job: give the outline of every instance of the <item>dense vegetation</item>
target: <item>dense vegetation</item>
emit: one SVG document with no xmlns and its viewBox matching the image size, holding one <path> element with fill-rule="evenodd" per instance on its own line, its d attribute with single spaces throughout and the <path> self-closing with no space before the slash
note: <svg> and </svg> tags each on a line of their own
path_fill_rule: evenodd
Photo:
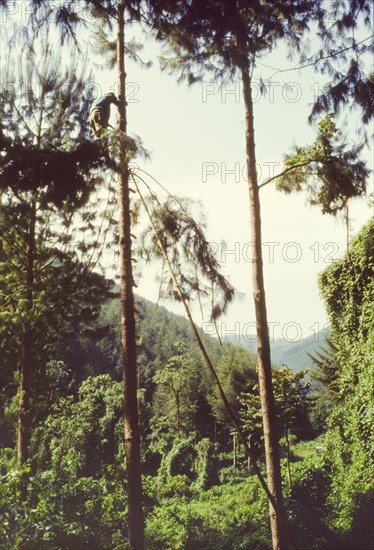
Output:
<svg viewBox="0 0 374 550">
<path fill-rule="evenodd" d="M 15 372 L 4 377 L 2 432 L 5 436 L 2 458 L 2 548 L 112 548 L 123 543 L 125 535 L 126 499 L 124 484 L 121 390 L 119 359 L 119 304 L 115 297 L 103 304 L 99 317 L 89 332 L 74 326 L 68 337 L 54 345 L 43 360 L 44 383 L 36 386 L 33 404 L 32 458 L 21 471 L 15 467 Z M 137 302 L 139 325 L 140 399 L 141 406 L 147 548 L 246 548 L 267 549 L 270 544 L 266 518 L 266 498 L 241 448 L 233 449 L 233 435 L 187 324 L 183 319 L 139 298 Z M 286 503 L 293 536 L 300 547 L 314 549 L 369 549 L 372 542 L 370 516 L 373 472 L 370 461 L 372 416 L 371 409 L 373 335 L 373 249 L 374 227 L 373 222 L 365 227 L 343 259 L 333 264 L 321 275 L 320 284 L 331 321 L 331 337 L 334 347 L 326 362 L 339 365 L 332 370 L 320 360 L 315 374 L 331 373 L 318 394 L 310 389 L 301 376 L 285 369 L 275 371 L 275 389 L 279 422 L 282 429 L 282 466 L 286 490 Z M 261 459 L 263 453 L 254 355 L 230 344 L 222 346 L 206 336 L 206 341 L 233 407 L 237 410 L 257 455 Z M 330 398 L 334 403 L 333 411 L 325 421 L 323 433 L 318 434 L 320 423 L 313 424 L 313 411 Z M 11 354 L 12 348 L 5 339 L 1 352 L 3 360 Z M 27 484 L 27 496 L 22 497 L 22 482 Z M 320 456 L 315 456 L 315 447 L 323 447 Z"/>
<path fill-rule="evenodd" d="M 368 0 L 300 0 L 293 2 L 124 0 L 32 1 L 17 23 L 10 2 L 0 0 L 9 28 L 1 39 L 8 51 L 2 66 L 0 145 L 0 244 L 1 476 L 0 533 L 2 549 L 179 549 L 368 550 L 374 543 L 370 519 L 373 497 L 372 424 L 374 262 L 373 257 L 374 224 L 371 220 L 347 249 L 346 256 L 321 273 L 320 286 L 331 326 L 322 347 L 309 354 L 277 355 L 283 366 L 272 367 L 262 253 L 261 188 L 274 182 L 282 193 L 301 192 L 325 214 L 344 217 L 348 236 L 350 200 L 366 195 L 369 171 L 362 153 L 369 140 L 365 126 L 373 116 L 373 77 L 365 71 L 370 35 L 361 39 L 360 32 L 370 28 L 370 6 Z M 242 89 L 252 260 L 252 286 L 256 323 L 256 350 L 244 349 L 207 336 L 195 326 L 188 304 L 192 300 L 209 309 L 212 323 L 225 313 L 235 293 L 205 235 L 206 227 L 191 199 L 176 197 L 132 161 L 148 155 L 139 138 L 128 137 L 127 58 L 145 65 L 139 55 L 142 45 L 125 37 L 132 24 L 150 31 L 162 45 L 161 65 L 191 85 L 209 77 L 217 85 L 239 78 Z M 253 89 L 257 64 L 280 44 L 296 62 L 290 69 L 312 67 L 330 80 L 315 98 L 309 121 L 322 114 L 312 145 L 295 145 L 286 157 L 283 171 L 263 182 L 258 180 Z M 102 110 L 100 132 L 90 136 L 88 120 L 93 98 L 89 69 L 98 63 L 117 71 L 118 97 L 111 97 L 118 110 L 117 128 L 108 127 Z M 160 266 L 159 301 L 165 297 L 180 301 L 190 323 L 134 295 L 137 276 L 145 261 Z M 119 253 L 118 288 L 99 267 L 104 249 L 112 243 Z M 362 126 L 352 143 L 336 124 L 344 124 L 344 108 L 353 104 L 361 116 Z M 82 54 L 89 43 L 93 59 Z M 61 52 L 50 45 L 59 38 Z M 260 93 L 267 90 L 260 75 Z"/>
</svg>

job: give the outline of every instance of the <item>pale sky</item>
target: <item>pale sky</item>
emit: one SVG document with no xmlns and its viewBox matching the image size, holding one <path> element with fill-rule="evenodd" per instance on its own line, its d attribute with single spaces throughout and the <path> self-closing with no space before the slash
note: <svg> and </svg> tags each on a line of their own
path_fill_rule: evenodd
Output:
<svg viewBox="0 0 374 550">
<path fill-rule="evenodd" d="M 129 130 L 141 136 L 145 145 L 152 153 L 151 162 L 138 164 L 149 172 L 173 193 L 201 200 L 207 217 L 209 240 L 218 246 L 223 238 L 227 245 L 226 252 L 219 246 L 224 272 L 242 296 L 232 304 L 226 317 L 218 322 L 222 333 L 234 331 L 249 335 L 255 332 L 251 279 L 249 209 L 248 192 L 245 175 L 244 114 L 239 80 L 222 89 L 210 81 L 188 88 L 185 84 L 177 84 L 174 77 L 161 73 L 156 59 L 151 69 L 143 70 L 129 63 L 127 69 L 129 100 Z M 271 183 L 261 191 L 266 294 L 271 336 L 275 338 L 283 337 L 292 341 L 313 333 L 326 325 L 327 319 L 317 286 L 317 275 L 333 260 L 341 257 L 345 249 L 345 228 L 343 222 L 320 213 L 319 208 L 307 206 L 305 194 L 286 196 L 276 191 Z M 297 71 L 275 75 L 269 85 L 269 95 L 255 101 L 255 123 L 258 170 L 262 180 L 281 170 L 283 155 L 292 143 L 305 144 L 313 140 L 316 131 L 306 123 L 310 105 L 318 88 L 323 85 L 309 68 L 299 75 Z M 367 200 L 359 200 L 351 204 L 351 235 L 355 234 L 371 215 Z M 151 274 L 141 280 L 138 293 L 151 300 L 156 300 L 158 287 Z M 278 67 L 287 67 L 287 60 L 280 53 L 263 62 Z M 352 138 L 356 139 L 354 128 L 359 116 L 355 112 L 350 120 Z M 262 67 L 262 78 L 269 78 L 275 71 Z M 155 49 L 147 45 L 148 58 L 153 58 Z M 196 322 L 203 324 L 197 306 L 195 310 Z M 366 150 L 366 158 L 372 162 L 372 151 Z M 115 90 L 115 79 L 106 87 Z M 206 323 L 205 328 L 209 333 L 213 327 Z M 368 190 L 373 191 L 372 178 Z"/>
<path fill-rule="evenodd" d="M 176 77 L 161 73 L 157 59 L 158 47 L 149 37 L 145 42 L 144 61 L 153 60 L 152 69 L 145 70 L 128 61 L 127 67 L 128 133 L 139 135 L 152 156 L 149 162 L 138 160 L 139 166 L 152 174 L 172 193 L 201 200 L 208 224 L 208 240 L 217 244 L 225 275 L 241 294 L 218 325 L 221 333 L 234 332 L 251 335 L 255 332 L 251 277 L 249 210 L 248 192 L 245 175 L 244 115 L 240 80 L 221 88 L 209 80 L 191 87 L 176 82 Z M 323 329 L 327 320 L 317 286 L 317 275 L 333 260 L 341 257 L 345 249 L 345 227 L 341 221 L 320 213 L 317 207 L 308 207 L 305 194 L 286 196 L 274 190 L 274 183 L 261 190 L 262 222 L 266 295 L 271 337 L 294 341 Z M 254 95 L 256 151 L 260 181 L 282 170 L 282 157 L 293 143 L 301 145 L 313 142 L 316 130 L 306 123 L 311 103 L 324 82 L 309 68 L 300 71 L 278 72 L 273 67 L 285 69 L 292 67 L 285 57 L 285 52 L 281 49 L 262 60 L 255 75 Z M 353 236 L 372 214 L 367 200 L 352 201 L 350 231 Z M 93 83 L 98 95 L 117 90 L 116 71 L 104 71 L 96 68 Z M 137 292 L 151 301 L 157 301 L 158 287 L 154 272 L 145 270 Z M 360 125 L 358 112 L 352 112 L 349 119 L 350 138 L 357 140 L 356 129 Z M 261 98 L 256 81 L 261 76 L 268 84 L 268 94 Z M 372 169 L 373 151 L 366 148 L 365 155 Z M 194 314 L 199 325 L 204 324 L 197 306 Z M 183 313 L 179 307 L 166 302 L 165 306 L 174 311 Z M 222 238 L 227 242 L 226 253 L 220 245 Z M 211 326 L 205 323 L 204 329 L 211 333 Z M 373 190 L 373 181 L 371 177 L 369 195 Z"/>
</svg>

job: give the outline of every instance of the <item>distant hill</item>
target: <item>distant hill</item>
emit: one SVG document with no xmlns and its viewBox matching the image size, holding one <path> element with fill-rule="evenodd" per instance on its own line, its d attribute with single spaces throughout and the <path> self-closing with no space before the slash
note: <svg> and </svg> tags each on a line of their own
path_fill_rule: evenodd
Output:
<svg viewBox="0 0 374 550">
<path fill-rule="evenodd" d="M 272 360 L 273 364 L 277 366 L 284 364 L 291 368 L 295 372 L 303 369 L 312 367 L 314 365 L 307 353 L 314 355 L 320 348 L 325 346 L 326 340 L 329 334 L 329 329 L 326 329 L 318 333 L 302 339 L 296 342 L 291 342 L 280 339 L 276 340 L 271 344 Z"/>
<path fill-rule="evenodd" d="M 171 341 L 182 340 L 195 348 L 196 343 L 187 320 L 183 317 L 171 312 L 163 306 L 158 306 L 146 299 L 137 296 L 136 300 L 139 311 L 139 333 L 146 345 L 145 355 L 153 361 L 160 362 L 165 361 L 170 351 Z M 276 367 L 281 367 L 284 363 L 295 372 L 314 366 L 308 354 L 314 354 L 324 346 L 329 330 L 325 329 L 320 332 L 294 342 L 283 339 L 274 340 L 271 344 L 272 364 Z M 239 335 L 228 334 L 224 336 L 224 341 L 240 347 L 252 353 L 257 354 L 255 335 L 243 337 Z M 203 339 L 214 361 L 218 361 L 222 351 L 216 338 L 204 334 Z M 114 310 L 110 316 L 114 314 L 116 320 L 119 316 L 119 300 L 113 300 L 110 309 L 114 306 Z M 201 336 L 205 333 L 200 328 Z"/>
<path fill-rule="evenodd" d="M 294 342 L 282 339 L 277 339 L 271 343 L 271 352 L 273 365 L 279 367 L 284 364 L 291 368 L 294 373 L 304 369 L 313 367 L 313 363 L 307 353 L 314 354 L 324 346 L 329 333 L 329 329 L 325 329 L 318 333 Z M 256 352 L 255 336 L 244 339 L 234 335 L 226 335 L 226 340 L 241 347 L 253 352 Z"/>
</svg>

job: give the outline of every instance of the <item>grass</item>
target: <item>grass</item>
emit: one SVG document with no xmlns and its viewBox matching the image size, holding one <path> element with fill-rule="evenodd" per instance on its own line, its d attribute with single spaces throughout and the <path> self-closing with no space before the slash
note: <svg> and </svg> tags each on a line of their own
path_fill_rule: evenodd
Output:
<svg viewBox="0 0 374 550">
<path fill-rule="evenodd" d="M 323 450 L 324 440 L 324 436 L 322 435 L 317 438 L 311 441 L 302 441 L 292 446 L 292 452 L 295 458 L 301 460 L 311 457 L 316 455 L 316 448 L 321 447 Z"/>
</svg>

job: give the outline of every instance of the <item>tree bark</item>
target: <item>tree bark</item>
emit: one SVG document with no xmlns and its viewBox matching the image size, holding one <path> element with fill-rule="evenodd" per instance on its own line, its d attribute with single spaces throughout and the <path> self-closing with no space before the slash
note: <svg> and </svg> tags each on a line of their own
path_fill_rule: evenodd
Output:
<svg viewBox="0 0 374 550">
<path fill-rule="evenodd" d="M 291 488 L 292 484 L 291 472 L 290 461 L 290 449 L 289 432 L 287 420 L 286 421 L 285 433 L 286 447 L 287 473 L 289 485 Z"/>
<path fill-rule="evenodd" d="M 29 408 L 30 402 L 30 377 L 31 339 L 29 330 L 25 326 L 24 330 L 22 346 L 22 353 L 20 373 L 19 392 L 19 405 L 18 426 L 17 449 L 17 460 L 18 466 L 20 469 L 28 459 L 29 455 L 28 453 L 30 436 Z"/>
<path fill-rule="evenodd" d="M 179 392 L 177 392 L 176 394 L 175 392 L 176 399 L 177 417 L 177 434 L 179 438 L 181 425 L 180 420 L 180 405 Z"/>
<path fill-rule="evenodd" d="M 17 442 L 17 459 L 18 467 L 22 467 L 29 458 L 30 432 L 30 400 L 32 364 L 32 345 L 33 341 L 32 328 L 32 322 L 30 318 L 33 308 L 34 290 L 35 238 L 36 216 L 36 201 L 34 197 L 31 206 L 31 213 L 27 244 L 26 291 L 26 319 L 23 328 L 21 365 L 20 366 L 19 397 L 18 433 Z"/>
<path fill-rule="evenodd" d="M 124 391 L 124 433 L 126 460 L 127 483 L 128 519 L 128 542 L 130 550 L 144 550 L 144 519 L 142 505 L 142 493 L 141 470 L 139 417 L 137 393 L 138 385 L 136 354 L 136 334 L 131 249 L 131 224 L 129 190 L 129 170 L 128 163 L 123 157 L 120 161 L 123 168 L 118 178 L 119 192 L 119 210 L 120 284 L 121 318 L 121 345 Z M 124 25 L 125 2 L 121 0 L 118 4 L 117 57 L 119 84 L 119 121 L 120 139 L 126 134 L 127 128 L 125 83 L 126 85 Z"/>
<path fill-rule="evenodd" d="M 284 550 L 288 547 L 286 533 L 280 468 L 279 447 L 276 421 L 272 379 L 269 334 L 268 329 L 263 270 L 261 224 L 260 203 L 256 167 L 253 109 L 249 64 L 248 60 L 241 68 L 245 113 L 246 151 L 247 173 L 250 204 L 250 215 L 251 231 L 254 253 L 252 264 L 252 273 L 253 295 L 255 307 L 258 356 L 258 368 L 259 384 L 263 423 L 267 477 L 268 488 L 274 499 L 275 506 L 270 500 L 269 506 L 270 522 L 273 550 Z"/>
</svg>

